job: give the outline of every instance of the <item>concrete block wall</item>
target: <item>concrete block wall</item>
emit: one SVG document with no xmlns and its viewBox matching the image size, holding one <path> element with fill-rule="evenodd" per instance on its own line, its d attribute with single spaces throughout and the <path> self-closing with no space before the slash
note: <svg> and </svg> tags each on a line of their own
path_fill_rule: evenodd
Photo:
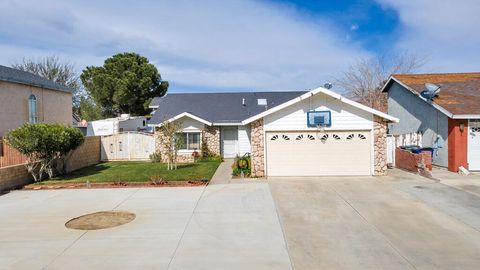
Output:
<svg viewBox="0 0 480 270">
<path fill-rule="evenodd" d="M 100 163 L 101 157 L 101 136 L 92 136 L 90 137 L 85 137 L 84 143 L 78 148 L 74 151 L 70 155 L 67 159 L 66 164 L 66 171 L 71 172 L 82 168 Z"/>
<path fill-rule="evenodd" d="M 24 185 L 29 184 L 33 182 L 31 175 L 27 171 L 26 167 L 22 164 L 23 165 L 17 165 L 0 168 L 0 191 L 13 189 L 24 186 Z"/>
<path fill-rule="evenodd" d="M 101 154 L 100 145 L 101 137 L 98 136 L 94 137 L 86 137 L 84 143 L 71 154 L 66 162 L 67 162 L 66 167 L 67 172 L 75 171 L 76 170 L 99 163 Z M 33 182 L 31 175 L 27 171 L 25 164 L 17 165 L 0 168 L 0 191 L 16 188 Z"/>
</svg>

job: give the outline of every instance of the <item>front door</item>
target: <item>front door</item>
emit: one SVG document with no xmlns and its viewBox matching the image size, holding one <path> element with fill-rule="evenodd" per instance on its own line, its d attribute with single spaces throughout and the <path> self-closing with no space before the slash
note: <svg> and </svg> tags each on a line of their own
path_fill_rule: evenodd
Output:
<svg viewBox="0 0 480 270">
<path fill-rule="evenodd" d="M 473 120 L 475 121 L 470 120 L 469 122 L 469 126 L 468 131 L 469 131 L 468 138 L 468 144 L 467 148 L 468 154 L 468 162 L 469 170 L 477 171 L 480 170 L 480 121 L 478 120 Z"/>
<path fill-rule="evenodd" d="M 221 131 L 222 139 L 222 145 L 223 157 L 226 158 L 230 158 L 235 157 L 238 153 L 238 132 L 237 127 L 223 127 Z"/>
</svg>

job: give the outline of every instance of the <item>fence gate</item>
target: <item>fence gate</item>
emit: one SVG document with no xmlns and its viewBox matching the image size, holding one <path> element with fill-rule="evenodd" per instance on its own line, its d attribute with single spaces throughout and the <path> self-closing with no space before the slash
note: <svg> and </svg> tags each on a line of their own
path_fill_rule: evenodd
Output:
<svg viewBox="0 0 480 270">
<path fill-rule="evenodd" d="M 122 133 L 106 136 L 102 136 L 101 141 L 101 156 L 103 161 L 124 160 L 148 160 L 150 155 L 155 152 L 155 140 L 153 134 L 134 132 L 122 132 Z"/>
</svg>

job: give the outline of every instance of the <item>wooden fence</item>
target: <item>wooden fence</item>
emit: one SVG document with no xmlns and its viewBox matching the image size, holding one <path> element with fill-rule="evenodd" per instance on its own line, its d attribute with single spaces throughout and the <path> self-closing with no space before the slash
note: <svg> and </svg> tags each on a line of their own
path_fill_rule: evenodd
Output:
<svg viewBox="0 0 480 270">
<path fill-rule="evenodd" d="M 23 164 L 26 162 L 26 157 L 19 153 L 18 151 L 6 144 L 4 140 L 0 137 L 0 168 L 5 167 Z"/>
</svg>

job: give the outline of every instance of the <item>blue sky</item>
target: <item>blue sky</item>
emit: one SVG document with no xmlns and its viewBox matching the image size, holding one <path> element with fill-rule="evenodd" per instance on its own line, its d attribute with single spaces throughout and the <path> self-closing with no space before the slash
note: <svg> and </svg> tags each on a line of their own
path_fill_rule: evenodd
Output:
<svg viewBox="0 0 480 270">
<path fill-rule="evenodd" d="M 145 56 L 156 65 L 164 78 L 170 82 L 172 92 L 219 91 L 254 91 L 311 89 L 333 80 L 358 59 L 393 53 L 410 52 L 427 59 L 427 63 L 419 72 L 453 72 L 478 71 L 480 39 L 480 1 L 476 0 L 353 0 L 349 1 L 251 0 L 205 0 L 201 1 L 185 0 L 172 1 L 134 0 L 118 1 L 44 0 L 40 6 L 35 0 L 3 0 L 0 4 L 0 64 L 8 65 L 24 57 L 39 57 L 54 54 L 75 64 L 80 71 L 87 65 L 101 65 L 104 59 L 118 52 L 133 51 Z"/>
</svg>

